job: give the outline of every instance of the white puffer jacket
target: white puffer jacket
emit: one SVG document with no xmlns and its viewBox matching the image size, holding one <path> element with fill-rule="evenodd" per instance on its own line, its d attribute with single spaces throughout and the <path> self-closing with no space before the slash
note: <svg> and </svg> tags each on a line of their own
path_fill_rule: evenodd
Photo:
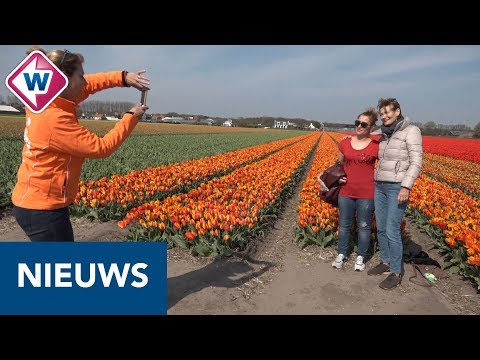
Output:
<svg viewBox="0 0 480 360">
<path fill-rule="evenodd" d="M 410 189 L 413 187 L 414 182 L 420 173 L 422 165 L 423 153 L 421 132 L 419 128 L 411 123 L 410 119 L 406 117 L 401 123 L 397 125 L 390 139 L 384 134 L 380 137 L 379 152 L 379 160 L 376 168 L 374 177 L 376 181 L 394 182 L 396 183 L 401 182 L 401 186 Z"/>
</svg>

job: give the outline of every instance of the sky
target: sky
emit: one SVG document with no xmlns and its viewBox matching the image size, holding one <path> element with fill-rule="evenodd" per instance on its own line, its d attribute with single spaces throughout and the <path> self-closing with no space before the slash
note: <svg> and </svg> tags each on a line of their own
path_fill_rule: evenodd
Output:
<svg viewBox="0 0 480 360">
<path fill-rule="evenodd" d="M 292 118 L 338 123 L 352 123 L 366 107 L 375 106 L 379 97 L 394 97 L 399 101 L 403 114 L 420 123 L 431 121 L 441 124 L 463 124 L 473 127 L 480 121 L 480 45 L 237 45 L 41 45 L 45 50 L 64 49 L 82 54 L 85 58 L 84 67 L 85 73 L 121 70 L 134 71 L 145 69 L 145 74 L 151 81 L 148 99 L 149 113 L 164 113 L 171 112 L 229 118 L 266 116 Z M 5 85 L 5 79 L 26 56 L 25 51 L 33 45 L 0 45 L 0 96 L 13 95 Z M 91 95 L 87 100 L 101 100 L 139 102 L 140 92 L 133 88 L 113 88 Z"/>
</svg>

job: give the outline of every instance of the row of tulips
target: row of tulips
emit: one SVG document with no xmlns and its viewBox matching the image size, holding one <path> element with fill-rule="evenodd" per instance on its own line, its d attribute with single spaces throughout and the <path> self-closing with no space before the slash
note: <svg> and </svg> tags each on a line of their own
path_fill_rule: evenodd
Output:
<svg viewBox="0 0 480 360">
<path fill-rule="evenodd" d="M 417 180 L 410 198 L 410 205 L 406 214 L 411 217 L 430 235 L 436 239 L 435 244 L 450 263 L 448 268 L 474 281 L 480 290 L 480 159 L 479 155 L 480 141 L 472 139 L 447 139 L 428 137 L 423 137 L 424 161 L 421 174 Z"/>
<path fill-rule="evenodd" d="M 441 155 L 425 153 L 422 169 L 422 172 L 430 177 L 443 182 L 454 188 L 458 188 L 462 190 L 466 193 L 477 198 L 480 197 L 480 163 L 476 163 L 468 161 L 455 159 Z"/>
<path fill-rule="evenodd" d="M 300 203 L 297 209 L 298 213 L 297 240 L 302 248 L 309 244 L 316 244 L 322 246 L 328 246 L 334 244 L 338 239 L 338 210 L 320 199 L 320 185 L 316 177 L 337 160 L 338 149 L 336 144 L 330 137 L 325 135 L 321 139 L 319 145 L 316 150 L 311 167 L 302 186 L 300 194 Z M 326 133 L 332 136 L 336 136 L 337 134 Z"/>
<path fill-rule="evenodd" d="M 419 224 L 428 226 L 427 233 L 437 238 L 436 244 L 444 253 L 451 264 L 452 270 L 454 269 L 464 276 L 475 281 L 480 289 L 480 199 L 468 195 L 459 189 L 453 188 L 448 185 L 421 174 L 417 180 L 411 193 L 408 214 Z"/>
<path fill-rule="evenodd" d="M 167 241 L 170 246 L 178 246 L 190 249 L 194 255 L 215 255 L 227 253 L 237 248 L 244 248 L 250 239 L 262 233 L 270 217 L 275 217 L 280 209 L 282 201 L 291 191 L 298 179 L 301 168 L 305 165 L 307 157 L 317 143 L 321 134 L 315 133 L 303 140 L 279 151 L 262 160 L 237 169 L 229 174 L 204 183 L 199 187 L 188 192 L 167 197 L 162 201 L 152 201 L 132 209 L 123 220 L 118 222 L 119 227 L 133 226 L 128 239 L 132 241 Z"/>
<path fill-rule="evenodd" d="M 89 215 L 96 218 L 121 220 L 131 208 L 151 200 L 159 200 L 176 193 L 185 192 L 198 186 L 203 182 L 225 174 L 252 161 L 256 161 L 274 152 L 298 142 L 311 135 L 309 134 L 276 141 L 204 158 L 140 170 L 133 171 L 126 175 L 115 175 L 111 177 L 89 182 L 80 181 L 79 190 L 72 208 L 72 212 L 77 215 Z"/>
<path fill-rule="evenodd" d="M 452 138 L 445 138 L 425 136 L 423 138 L 423 144 L 424 152 L 441 155 L 463 160 L 480 163 L 480 140 L 474 139 Z"/>
</svg>

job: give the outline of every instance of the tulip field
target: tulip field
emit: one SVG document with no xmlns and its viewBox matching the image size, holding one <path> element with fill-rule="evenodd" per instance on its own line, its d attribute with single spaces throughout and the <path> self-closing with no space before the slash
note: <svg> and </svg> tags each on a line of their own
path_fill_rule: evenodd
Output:
<svg viewBox="0 0 480 360">
<path fill-rule="evenodd" d="M 320 200 L 317 176 L 337 159 L 337 142 L 346 135 L 340 133 L 261 129 L 226 128 L 203 126 L 146 124 L 141 123 L 118 151 L 109 158 L 85 161 L 77 196 L 71 207 L 71 215 L 114 221 L 122 228 L 129 229 L 126 241 L 166 241 L 170 247 L 179 247 L 201 256 L 227 255 L 234 250 L 244 249 L 248 243 L 265 234 L 281 211 L 285 200 L 292 197 L 293 189 L 299 184 L 301 188 L 297 210 L 296 239 L 300 247 L 308 245 L 333 246 L 337 243 L 338 225 L 337 209 Z M 424 159 L 422 171 L 411 192 L 407 216 L 432 237 L 435 245 L 449 263 L 449 269 L 480 284 L 480 141 L 471 139 L 424 137 Z M 0 156 L 2 160 L 0 164 L 0 208 L 10 206 L 10 194 L 15 182 L 16 171 L 21 160 L 23 120 L 0 117 Z M 114 125 L 107 122 L 87 121 L 84 125 L 101 136 Z M 376 243 L 375 223 L 373 224 L 372 245 Z"/>
<path fill-rule="evenodd" d="M 411 192 L 407 216 L 415 222 L 429 235 L 434 239 L 434 244 L 449 262 L 449 270 L 475 281 L 480 290 L 480 157 L 480 140 L 424 137 L 424 155 L 422 171 Z M 329 136 L 323 136 L 316 150 L 312 165 L 301 190 L 298 220 L 297 237 L 300 245 L 315 244 L 326 246 L 336 243 L 338 232 L 338 218 L 336 210 L 318 198 L 320 188 L 316 177 L 336 160 L 338 150 L 336 143 L 346 134 L 328 133 Z M 372 241 L 375 236 L 375 224 L 372 225 Z"/>
</svg>

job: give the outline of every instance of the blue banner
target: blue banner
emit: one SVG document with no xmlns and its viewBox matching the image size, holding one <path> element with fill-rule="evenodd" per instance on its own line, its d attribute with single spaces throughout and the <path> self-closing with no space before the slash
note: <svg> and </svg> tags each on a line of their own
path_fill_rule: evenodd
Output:
<svg viewBox="0 0 480 360">
<path fill-rule="evenodd" d="M 163 242 L 75 242 L 71 243 L 53 242 L 8 242 L 0 244 L 0 315 L 167 315 L 167 244 Z"/>
</svg>

